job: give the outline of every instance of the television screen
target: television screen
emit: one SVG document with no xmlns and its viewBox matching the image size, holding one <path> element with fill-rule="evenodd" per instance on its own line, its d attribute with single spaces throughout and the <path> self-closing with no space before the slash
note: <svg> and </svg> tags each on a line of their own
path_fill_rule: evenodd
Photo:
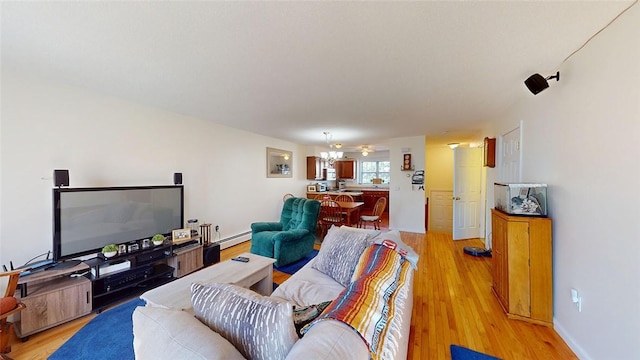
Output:
<svg viewBox="0 0 640 360">
<path fill-rule="evenodd" d="M 54 210 L 54 260 L 58 261 L 92 253 L 98 253 L 106 244 L 120 244 L 152 237 L 155 234 L 170 235 L 172 230 L 183 228 L 183 186 L 153 186 L 151 187 L 83 188 L 63 188 L 55 189 L 53 202 Z"/>
</svg>

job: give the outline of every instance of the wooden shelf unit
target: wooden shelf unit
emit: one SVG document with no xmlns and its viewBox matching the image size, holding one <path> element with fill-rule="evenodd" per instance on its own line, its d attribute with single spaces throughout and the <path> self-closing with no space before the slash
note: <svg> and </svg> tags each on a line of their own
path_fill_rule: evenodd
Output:
<svg viewBox="0 0 640 360">
<path fill-rule="evenodd" d="M 18 313 L 14 320 L 17 337 L 24 338 L 35 333 L 88 314 L 92 311 L 92 294 L 91 281 L 83 276 L 73 276 L 71 275 L 86 272 L 90 269 L 86 264 L 81 263 L 77 266 L 61 270 L 50 269 L 22 277 L 19 281 L 19 289 L 15 295 L 26 305 L 26 309 Z"/>
<path fill-rule="evenodd" d="M 521 216 L 512 216 L 492 208 L 492 256 L 493 260 L 492 271 L 492 290 L 508 317 L 552 327 L 553 323 L 553 291 L 552 268 L 552 221 L 548 218 Z"/>
<path fill-rule="evenodd" d="M 174 256 L 168 259 L 168 265 L 174 268 L 174 277 L 178 278 L 186 275 L 202 268 L 203 266 L 203 246 L 201 245 L 186 247 L 173 250 Z"/>
<path fill-rule="evenodd" d="M 21 277 L 16 295 L 27 307 L 15 316 L 14 321 L 17 336 L 22 338 L 88 314 L 93 311 L 98 312 L 116 302 L 142 293 L 150 289 L 167 283 L 203 267 L 203 246 L 199 244 L 200 235 L 181 245 L 173 245 L 169 240 L 161 245 L 106 259 L 100 255 L 95 258 L 87 260 L 74 267 L 58 270 L 54 268 Z M 111 273 L 101 274 L 100 267 L 128 260 L 130 268 Z"/>
</svg>

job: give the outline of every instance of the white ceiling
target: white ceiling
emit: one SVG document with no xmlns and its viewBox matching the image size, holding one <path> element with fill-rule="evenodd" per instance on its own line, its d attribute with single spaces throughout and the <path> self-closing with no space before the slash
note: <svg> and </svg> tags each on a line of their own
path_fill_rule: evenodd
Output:
<svg viewBox="0 0 640 360">
<path fill-rule="evenodd" d="M 324 145 L 323 131 L 331 131 L 334 141 L 348 145 L 383 145 L 386 138 L 422 135 L 448 141 L 469 142 L 483 123 L 522 97 L 533 96 L 522 83 L 530 74 L 537 73 L 552 75 L 564 59 L 634 1 L 629 1 L 361 2 L 1 2 L 2 66 L 16 67 L 49 78 L 110 95 L 301 144 Z"/>
</svg>

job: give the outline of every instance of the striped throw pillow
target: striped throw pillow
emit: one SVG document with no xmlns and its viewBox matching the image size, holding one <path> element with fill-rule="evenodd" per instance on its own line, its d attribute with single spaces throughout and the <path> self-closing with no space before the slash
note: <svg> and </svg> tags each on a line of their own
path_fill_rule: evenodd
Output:
<svg viewBox="0 0 640 360">
<path fill-rule="evenodd" d="M 284 359 L 293 345 L 298 339 L 294 325 L 292 307 L 289 303 L 262 296 L 252 291 L 235 285 L 214 283 L 204 284 L 193 283 L 191 287 L 192 295 L 191 299 L 196 318 L 233 344 L 239 352 L 248 359 L 257 360 L 263 360 Z"/>
</svg>

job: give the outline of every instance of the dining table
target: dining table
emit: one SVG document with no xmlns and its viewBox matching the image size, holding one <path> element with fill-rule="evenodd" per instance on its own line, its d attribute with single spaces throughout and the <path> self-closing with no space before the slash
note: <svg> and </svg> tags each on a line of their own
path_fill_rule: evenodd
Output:
<svg viewBox="0 0 640 360">
<path fill-rule="evenodd" d="M 346 213 L 346 226 L 350 226 L 355 223 L 356 225 L 359 220 L 360 216 L 360 209 L 364 204 L 364 202 L 337 202 L 340 206 Z"/>
</svg>

